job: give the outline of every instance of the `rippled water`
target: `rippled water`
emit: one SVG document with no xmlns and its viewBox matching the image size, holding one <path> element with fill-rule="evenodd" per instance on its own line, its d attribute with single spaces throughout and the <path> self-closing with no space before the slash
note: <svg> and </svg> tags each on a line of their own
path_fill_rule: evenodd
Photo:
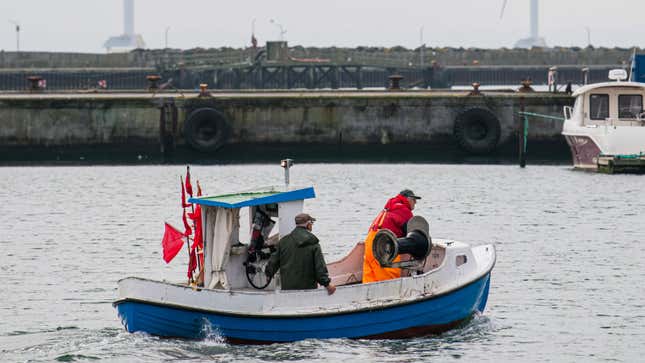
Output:
<svg viewBox="0 0 645 363">
<path fill-rule="evenodd" d="M 430 219 L 432 236 L 458 239 L 472 244 L 495 243 L 498 253 L 486 312 L 462 327 L 437 336 L 406 340 L 313 340 L 265 346 L 230 346 L 216 336 L 198 342 L 125 333 L 111 304 L 116 296 L 116 280 L 130 275 L 180 281 L 185 273 L 185 250 L 169 266 L 162 262 L 160 245 L 164 220 L 180 225 L 179 178 L 185 171 L 184 166 L 0 167 L 0 361 L 108 361 L 131 362 L 180 361 L 406 361 L 419 360 L 448 361 L 640 361 L 645 350 L 645 270 L 642 262 L 645 255 L 645 181 L 644 176 L 592 174 L 572 171 L 568 166 L 533 166 L 523 169 L 511 165 L 299 164 L 292 169 L 292 183 L 315 185 L 318 199 L 306 201 L 305 208 L 319 219 L 315 227 L 328 261 L 342 257 L 362 235 L 387 198 L 406 187 L 423 196 L 415 212 Z M 199 165 L 192 167 L 193 177 L 199 178 L 207 194 L 282 183 L 282 169 L 274 165 L 241 165 L 213 166 Z"/>
</svg>

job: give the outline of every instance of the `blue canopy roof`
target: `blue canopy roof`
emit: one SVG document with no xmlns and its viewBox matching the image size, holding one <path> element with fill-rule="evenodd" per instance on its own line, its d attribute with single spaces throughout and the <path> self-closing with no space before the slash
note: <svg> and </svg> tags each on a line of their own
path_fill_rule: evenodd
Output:
<svg viewBox="0 0 645 363">
<path fill-rule="evenodd" d="M 207 206 L 212 206 L 228 208 L 237 208 L 286 202 L 311 198 L 315 198 L 315 193 L 313 187 L 299 188 L 286 191 L 279 187 L 270 187 L 263 189 L 215 196 L 199 197 L 190 198 L 187 202 Z"/>
</svg>

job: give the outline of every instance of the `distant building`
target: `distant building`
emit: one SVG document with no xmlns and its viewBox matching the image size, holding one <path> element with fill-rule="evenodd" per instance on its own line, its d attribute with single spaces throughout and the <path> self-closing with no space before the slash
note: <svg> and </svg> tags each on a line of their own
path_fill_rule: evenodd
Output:
<svg viewBox="0 0 645 363">
<path fill-rule="evenodd" d="M 517 48 L 527 48 L 540 47 L 544 48 L 548 46 L 547 45 L 545 39 L 541 37 L 528 37 L 530 38 L 525 38 L 521 39 L 516 42 L 514 47 Z"/>
<path fill-rule="evenodd" d="M 123 52 L 127 52 L 134 49 L 147 47 L 141 35 L 134 33 L 134 0 L 124 0 L 124 32 L 122 35 L 110 37 L 104 44 L 104 46 L 108 53 Z"/>
</svg>

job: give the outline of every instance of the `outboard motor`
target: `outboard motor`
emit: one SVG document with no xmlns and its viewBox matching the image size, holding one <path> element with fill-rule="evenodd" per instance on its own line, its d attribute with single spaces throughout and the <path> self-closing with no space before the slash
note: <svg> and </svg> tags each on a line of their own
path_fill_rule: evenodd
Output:
<svg viewBox="0 0 645 363">
<path fill-rule="evenodd" d="M 407 224 L 408 233 L 405 237 L 397 238 L 395 234 L 386 228 L 378 231 L 373 240 L 372 251 L 374 256 L 382 267 L 409 268 L 417 268 L 423 265 L 425 259 L 429 254 L 432 246 L 428 223 L 422 216 L 414 216 Z M 395 258 L 401 254 L 408 254 L 412 256 L 412 260 L 406 261 L 394 262 Z"/>
</svg>

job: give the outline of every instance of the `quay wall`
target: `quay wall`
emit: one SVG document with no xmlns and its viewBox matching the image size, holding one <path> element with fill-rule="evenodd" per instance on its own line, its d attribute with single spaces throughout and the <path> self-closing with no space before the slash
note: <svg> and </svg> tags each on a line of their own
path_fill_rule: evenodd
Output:
<svg viewBox="0 0 645 363">
<path fill-rule="evenodd" d="M 388 92 L 343 91 L 257 92 L 212 93 L 210 97 L 200 97 L 195 94 L 170 93 L 88 94 L 70 93 L 48 94 L 0 94 L 0 146 L 10 147 L 102 145 L 116 147 L 141 145 L 190 146 L 184 127 L 187 120 L 204 110 L 211 110 L 212 114 L 200 121 L 191 121 L 207 140 L 214 133 L 222 138 L 219 144 L 202 151 L 215 153 L 221 147 L 233 144 L 261 145 L 266 144 L 382 144 L 422 144 L 440 147 L 455 144 L 455 122 L 468 110 L 483 110 L 494 115 L 500 126 L 500 137 L 495 148 L 515 143 L 519 122 L 517 113 L 523 105 L 527 111 L 557 116 L 561 116 L 563 106 L 573 104 L 573 98 L 563 94 L 537 93 L 505 93 L 491 92 L 471 97 L 467 92 L 442 92 L 420 91 Z M 561 143 L 561 122 L 546 120 L 533 120 L 529 132 L 529 139 Z M 163 104 L 175 106 L 174 126 L 172 113 Z M 209 119 L 213 114 L 220 116 L 218 120 Z"/>
</svg>

